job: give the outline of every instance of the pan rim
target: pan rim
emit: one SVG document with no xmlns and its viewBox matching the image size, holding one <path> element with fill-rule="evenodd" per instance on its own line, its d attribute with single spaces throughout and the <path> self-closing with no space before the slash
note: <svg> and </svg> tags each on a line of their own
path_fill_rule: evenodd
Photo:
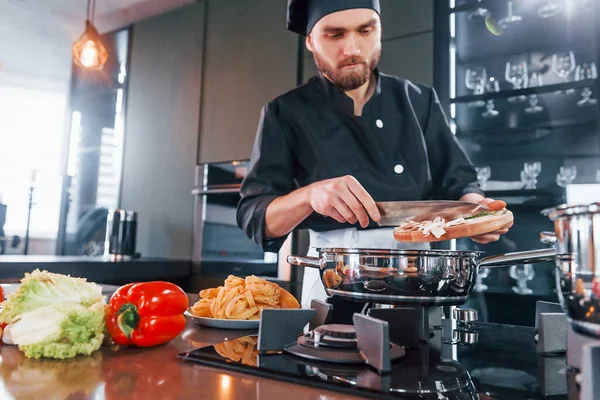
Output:
<svg viewBox="0 0 600 400">
<path fill-rule="evenodd" d="M 314 249 L 321 255 L 325 253 L 342 255 L 349 254 L 355 255 L 353 254 L 372 256 L 388 256 L 392 255 L 415 256 L 437 256 L 446 257 L 450 256 L 459 257 L 477 257 L 485 253 L 484 251 L 472 250 L 442 250 L 444 249 L 426 250 L 395 249 L 373 248 L 353 248 L 333 247 L 327 248 L 319 247 Z"/>
</svg>

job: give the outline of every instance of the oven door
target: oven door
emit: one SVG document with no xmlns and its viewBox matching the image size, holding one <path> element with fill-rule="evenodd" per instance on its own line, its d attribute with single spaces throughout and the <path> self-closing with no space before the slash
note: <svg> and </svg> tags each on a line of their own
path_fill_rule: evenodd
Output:
<svg viewBox="0 0 600 400">
<path fill-rule="evenodd" d="M 216 165 L 203 164 L 197 166 L 196 177 L 196 187 L 192 192 L 195 198 L 193 252 L 192 256 L 195 272 L 205 277 L 226 277 L 231 274 L 238 276 L 244 276 L 253 275 L 272 278 L 283 281 L 290 281 L 290 267 L 287 261 L 287 255 L 291 253 L 291 235 L 278 253 L 264 252 L 261 247 L 248 238 L 242 230 L 238 227 L 236 217 L 237 205 L 240 199 L 240 174 L 236 173 L 233 180 L 223 179 L 224 162 Z M 220 180 L 210 179 L 210 175 L 215 176 L 214 170 L 219 167 Z"/>
</svg>

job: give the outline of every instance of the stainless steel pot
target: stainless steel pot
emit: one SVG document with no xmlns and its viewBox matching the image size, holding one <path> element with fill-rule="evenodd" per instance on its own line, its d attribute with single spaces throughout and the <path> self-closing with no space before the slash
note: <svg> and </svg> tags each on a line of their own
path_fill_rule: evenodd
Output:
<svg viewBox="0 0 600 400">
<path fill-rule="evenodd" d="M 328 295 L 356 301 L 390 304 L 404 304 L 408 303 L 425 305 L 442 304 L 465 304 L 477 279 L 478 266 L 494 267 L 513 264 L 555 260 L 555 249 L 545 249 L 494 256 L 478 261 L 481 252 L 434 250 L 404 250 L 319 248 L 319 257 L 288 256 L 288 262 L 293 265 L 318 268 L 325 288 Z"/>
<path fill-rule="evenodd" d="M 563 206 L 547 209 L 541 212 L 554 222 L 555 233 L 543 232 L 541 236 L 542 242 L 556 244 L 556 282 L 559 299 L 575 331 L 600 338 L 600 203 L 593 203 L 589 205 Z"/>
</svg>

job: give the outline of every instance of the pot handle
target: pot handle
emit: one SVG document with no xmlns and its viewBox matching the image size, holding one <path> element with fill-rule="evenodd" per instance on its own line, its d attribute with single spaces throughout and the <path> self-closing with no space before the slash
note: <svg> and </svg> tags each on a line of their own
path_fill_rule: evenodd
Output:
<svg viewBox="0 0 600 400">
<path fill-rule="evenodd" d="M 292 265 L 304 267 L 310 267 L 320 269 L 321 265 L 321 259 L 318 257 L 305 256 L 287 255 L 287 262 Z"/>
<path fill-rule="evenodd" d="M 540 233 L 540 241 L 545 244 L 554 245 L 555 245 L 557 240 L 555 232 L 545 231 L 544 231 Z"/>
<path fill-rule="evenodd" d="M 548 248 L 546 249 L 542 249 L 509 253 L 486 257 L 479 262 L 478 267 L 494 267 L 538 262 L 553 261 L 556 259 L 556 250 L 553 248 Z"/>
</svg>

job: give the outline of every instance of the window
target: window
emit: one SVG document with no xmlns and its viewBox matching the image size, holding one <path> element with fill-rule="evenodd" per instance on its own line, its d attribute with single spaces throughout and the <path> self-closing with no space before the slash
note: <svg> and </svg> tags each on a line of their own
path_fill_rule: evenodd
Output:
<svg viewBox="0 0 600 400">
<path fill-rule="evenodd" d="M 30 188 L 33 182 L 34 189 L 33 200 L 35 204 L 31 213 L 30 236 L 38 238 L 55 238 L 57 232 L 60 208 L 61 186 L 61 176 L 60 165 L 67 104 L 67 97 L 66 93 L 0 85 L 0 195 L 3 203 L 7 205 L 7 213 L 5 231 L 7 235 L 24 235 L 26 230 L 29 196 Z"/>
</svg>

